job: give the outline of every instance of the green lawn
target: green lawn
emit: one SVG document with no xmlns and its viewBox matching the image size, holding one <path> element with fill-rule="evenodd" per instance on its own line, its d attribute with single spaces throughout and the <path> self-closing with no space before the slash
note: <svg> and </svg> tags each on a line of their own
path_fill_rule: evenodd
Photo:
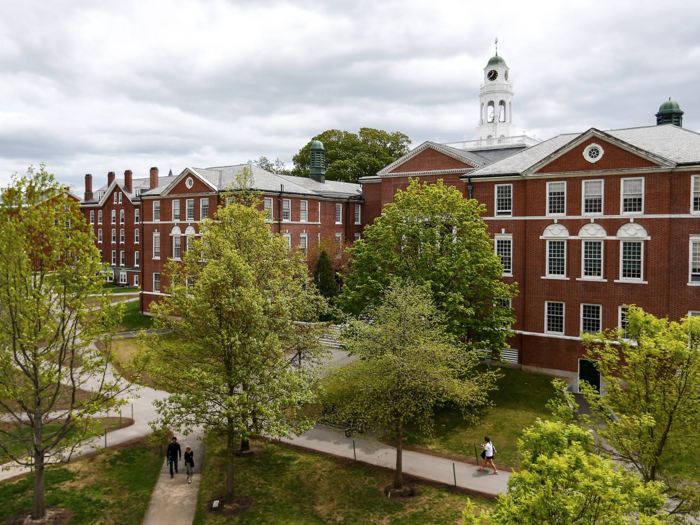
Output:
<svg viewBox="0 0 700 525">
<path fill-rule="evenodd" d="M 68 507 L 74 512 L 70 525 L 136 525 L 142 522 L 162 465 L 162 457 L 153 445 L 146 445 L 145 438 L 131 444 L 109 449 L 66 465 L 49 469 L 46 475 L 46 506 Z M 31 508 L 33 481 L 33 474 L 0 482 L 0 524 L 8 518 Z"/>
<path fill-rule="evenodd" d="M 141 314 L 140 311 L 140 301 L 125 303 L 125 307 L 124 316 L 119 331 L 137 331 L 143 329 L 151 329 L 153 322 L 153 317 Z"/>
<path fill-rule="evenodd" d="M 114 294 L 137 293 L 139 293 L 139 287 L 127 287 L 121 286 L 117 284 L 107 283 L 103 283 L 103 289 L 106 293 L 108 291 Z"/>
<path fill-rule="evenodd" d="M 516 467 L 520 464 L 517 452 L 517 440 L 524 429 L 534 424 L 537 418 L 547 419 L 552 416 L 546 407 L 547 401 L 556 395 L 551 383 L 553 377 L 499 367 L 504 377 L 498 381 L 498 390 L 491 393 L 490 398 L 495 405 L 479 413 L 479 424 L 469 426 L 462 418 L 460 412 L 452 407 L 445 407 L 437 413 L 434 438 L 427 438 L 410 431 L 406 432 L 406 443 L 414 448 L 458 459 L 474 459 L 474 443 L 481 444 L 485 436 L 490 437 L 497 448 L 496 465 Z M 478 446 L 479 455 L 482 449 Z"/>
<path fill-rule="evenodd" d="M 210 439 L 194 525 L 234 524 L 273 524 L 294 525 L 335 524 L 395 524 L 408 525 L 459 524 L 461 513 L 469 496 L 443 488 L 420 484 L 421 492 L 417 497 L 399 500 L 386 499 L 382 490 L 392 482 L 394 474 L 273 443 L 264 443 L 262 455 L 246 459 L 235 458 L 234 465 L 237 494 L 251 497 L 254 501 L 251 509 L 235 518 L 212 514 L 206 508 L 210 500 L 221 495 L 225 486 L 225 464 L 222 455 L 222 441 Z M 490 501 L 471 498 L 482 507 L 493 505 Z"/>
</svg>

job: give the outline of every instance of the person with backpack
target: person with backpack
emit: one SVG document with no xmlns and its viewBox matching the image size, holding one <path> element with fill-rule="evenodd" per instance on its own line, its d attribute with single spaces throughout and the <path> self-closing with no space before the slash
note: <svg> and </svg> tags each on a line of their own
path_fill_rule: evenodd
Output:
<svg viewBox="0 0 700 525">
<path fill-rule="evenodd" d="M 482 471 L 490 464 L 494 471 L 492 474 L 497 476 L 498 472 L 493 460 L 496 452 L 496 448 L 488 437 L 484 437 L 485 443 L 481 445 L 484 450 L 483 450 L 481 455 L 484 460 L 484 465 L 477 470 Z"/>
<path fill-rule="evenodd" d="M 188 484 L 191 484 L 192 480 L 192 477 L 194 473 L 194 467 L 193 452 L 189 446 L 187 446 L 185 451 L 184 458 L 186 468 L 187 480 Z"/>
</svg>

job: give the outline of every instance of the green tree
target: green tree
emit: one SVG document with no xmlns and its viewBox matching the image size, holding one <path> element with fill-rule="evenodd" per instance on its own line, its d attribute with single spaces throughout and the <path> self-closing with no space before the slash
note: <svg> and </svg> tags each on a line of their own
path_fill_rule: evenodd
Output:
<svg viewBox="0 0 700 525">
<path fill-rule="evenodd" d="M 394 277 L 429 284 L 434 303 L 445 316 L 449 332 L 472 349 L 490 348 L 497 351 L 503 348 L 512 332 L 506 328 L 515 321 L 508 301 L 517 293 L 517 286 L 501 282 L 503 270 L 499 257 L 494 253 L 493 244 L 481 215 L 486 209 L 473 200 L 467 200 L 456 188 L 445 186 L 440 180 L 435 184 L 421 183 L 413 179 L 406 191 L 397 191 L 393 202 L 385 205 L 382 215 L 364 230 L 364 238 L 357 241 L 351 251 L 351 264 L 343 275 L 344 285 L 338 304 L 347 313 L 358 316 L 367 308 L 379 304 L 383 291 Z"/>
<path fill-rule="evenodd" d="M 321 252 L 314 270 L 314 281 L 320 293 L 328 299 L 332 299 L 338 295 L 338 285 L 335 276 L 335 271 L 327 252 L 324 250 Z"/>
<path fill-rule="evenodd" d="M 594 388 L 587 384 L 582 385 L 581 390 L 591 409 L 592 418 L 584 418 L 582 422 L 595 430 L 602 440 L 604 451 L 614 459 L 633 468 L 646 481 L 664 480 L 668 493 L 675 503 L 675 513 L 696 515 L 700 514 L 700 488 L 697 484 L 682 480 L 673 475 L 669 466 L 681 458 L 690 458 L 697 455 L 697 441 L 700 434 L 700 318 L 688 316 L 678 322 L 660 319 L 635 307 L 630 307 L 626 316 L 626 331 L 612 330 L 595 335 L 584 334 L 587 357 L 595 363 L 605 381 L 605 395 L 600 396 Z M 700 479 L 700 471 L 696 466 L 691 478 Z"/>
<path fill-rule="evenodd" d="M 123 391 L 115 378 L 107 374 L 111 337 L 103 334 L 120 322 L 120 309 L 110 307 L 107 298 L 98 299 L 99 313 L 90 314 L 91 296 L 102 294 L 101 257 L 94 243 L 94 232 L 88 227 L 78 204 L 42 165 L 39 171 L 30 168 L 25 176 L 13 176 L 11 184 L 0 194 L 0 350 L 0 412 L 4 421 L 0 428 L 0 463 L 10 460 L 35 470 L 32 519 L 45 517 L 44 482 L 46 465 L 68 457 L 79 443 L 96 434 L 91 417 L 103 408 L 120 406 L 115 397 Z M 91 342 L 101 336 L 108 347 L 105 351 L 97 350 Z M 85 388 L 92 390 L 87 396 L 78 393 Z"/>
<path fill-rule="evenodd" d="M 590 525 L 604 524 L 617 525 L 632 524 L 655 525 L 677 523 L 664 509 L 666 500 L 663 494 L 663 484 L 655 482 L 647 483 L 623 468 L 614 466 L 611 460 L 599 456 L 593 452 L 594 439 L 592 433 L 573 424 L 537 420 L 536 424 L 524 432 L 518 446 L 522 459 L 520 472 L 513 473 L 508 483 L 508 493 L 499 497 L 496 507 L 491 513 L 480 515 L 482 523 L 509 525 L 571 525 L 575 524 Z M 464 523 L 478 523 L 470 513 L 465 512 Z"/>
<path fill-rule="evenodd" d="M 358 134 L 339 130 L 327 130 L 312 138 L 293 158 L 294 167 L 291 174 L 308 178 L 310 167 L 310 148 L 313 141 L 318 140 L 323 142 L 326 153 L 326 179 L 332 180 L 357 183 L 361 177 L 374 176 L 380 170 L 409 152 L 411 142 L 407 135 L 400 132 L 388 132 L 371 128 L 361 128 Z"/>
<path fill-rule="evenodd" d="M 289 253 L 285 240 L 279 235 L 271 235 L 264 211 L 258 210 L 260 197 L 242 190 L 229 195 L 229 204 L 217 210 L 216 219 L 203 221 L 201 239 L 192 240 L 182 262 L 169 262 L 165 270 L 167 296 L 153 307 L 156 328 L 169 329 L 177 333 L 177 339 L 159 335 L 144 337 L 152 363 L 150 373 L 155 383 L 174 393 L 164 401 L 156 403 L 160 418 L 154 425 L 188 432 L 193 427 L 201 425 L 207 431 L 217 431 L 226 436 L 228 457 L 226 491 L 229 503 L 234 497 L 233 458 L 236 439 L 246 451 L 249 438 L 256 435 L 285 436 L 306 431 L 313 423 L 300 412 L 300 406 L 315 399 L 317 382 L 313 366 L 299 366 L 294 359 L 316 362 L 326 355 L 317 337 L 323 329 L 322 325 L 300 321 L 314 321 L 324 302 L 316 292 L 300 253 Z"/>
<path fill-rule="evenodd" d="M 289 175 L 291 170 L 290 168 L 287 168 L 283 161 L 277 158 L 273 161 L 264 156 L 260 156 L 257 160 L 248 162 L 254 164 L 258 167 L 272 173 L 285 175 Z"/>
<path fill-rule="evenodd" d="M 394 488 L 403 488 L 402 467 L 402 446 L 404 429 L 409 425 L 428 435 L 433 429 L 435 409 L 448 402 L 459 408 L 466 419 L 474 419 L 472 409 L 488 405 L 488 392 L 494 388 L 498 375 L 492 371 L 477 375 L 475 368 L 479 359 L 472 353 L 463 353 L 443 327 L 444 320 L 432 301 L 430 292 L 427 287 L 395 280 L 385 292 L 381 305 L 367 312 L 367 320 L 351 321 L 342 334 L 346 349 L 359 358 L 347 365 L 333 370 L 325 383 L 326 405 L 336 407 L 338 421 L 348 422 L 350 430 L 360 428 L 392 431 L 396 439 L 396 468 Z"/>
</svg>

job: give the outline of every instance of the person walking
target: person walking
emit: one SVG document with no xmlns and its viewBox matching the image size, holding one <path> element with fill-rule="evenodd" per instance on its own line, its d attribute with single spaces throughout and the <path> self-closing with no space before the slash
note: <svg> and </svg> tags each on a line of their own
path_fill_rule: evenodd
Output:
<svg viewBox="0 0 700 525">
<path fill-rule="evenodd" d="M 489 437 L 484 437 L 485 443 L 481 444 L 483 449 L 482 456 L 484 459 L 484 465 L 477 470 L 482 471 L 490 464 L 494 471 L 492 474 L 497 476 L 498 472 L 493 460 L 496 450 L 494 446 Z"/>
<path fill-rule="evenodd" d="M 178 459 L 182 458 L 181 448 L 178 442 L 176 437 L 172 437 L 171 442 L 168 446 L 166 455 L 170 468 L 170 475 L 172 479 L 174 475 L 173 472 L 178 473 Z"/>
<path fill-rule="evenodd" d="M 193 452 L 189 446 L 187 446 L 184 457 L 186 469 L 187 479 L 188 484 L 191 484 L 192 480 L 192 477 L 194 473 L 194 467 Z"/>
</svg>

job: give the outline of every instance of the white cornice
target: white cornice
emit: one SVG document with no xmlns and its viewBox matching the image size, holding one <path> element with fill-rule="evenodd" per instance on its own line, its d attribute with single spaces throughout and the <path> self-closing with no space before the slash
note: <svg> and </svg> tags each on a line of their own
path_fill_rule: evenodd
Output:
<svg viewBox="0 0 700 525">
<path fill-rule="evenodd" d="M 174 179 L 160 194 L 162 196 L 168 195 L 171 190 L 182 180 L 189 174 L 195 177 L 207 186 L 213 190 L 213 192 L 218 192 L 218 189 L 214 186 L 202 176 L 199 174 L 192 168 L 186 167 L 183 172 Z"/>
<path fill-rule="evenodd" d="M 411 177 L 426 176 L 444 175 L 455 174 L 464 174 L 473 170 L 475 168 L 467 169 L 451 169 L 428 171 L 407 172 L 395 173 L 389 173 L 380 177 L 383 178 Z"/>
<path fill-rule="evenodd" d="M 436 143 L 429 141 L 427 141 L 415 148 L 405 155 L 379 171 L 376 175 L 383 177 L 392 175 L 390 172 L 397 167 L 418 155 L 427 149 L 432 149 L 472 167 L 472 169 L 482 167 L 485 165 L 474 165 L 474 162 L 470 161 L 448 149 Z"/>
</svg>

